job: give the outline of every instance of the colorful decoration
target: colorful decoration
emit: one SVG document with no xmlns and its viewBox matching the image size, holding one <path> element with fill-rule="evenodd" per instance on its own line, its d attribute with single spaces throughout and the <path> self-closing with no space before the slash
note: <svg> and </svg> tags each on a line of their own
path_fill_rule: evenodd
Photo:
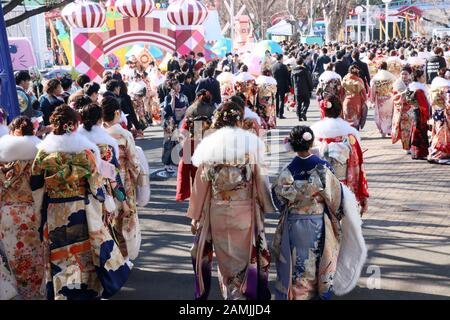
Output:
<svg viewBox="0 0 450 320">
<path fill-rule="evenodd" d="M 68 25 L 74 28 L 98 28 L 102 27 L 105 23 L 106 19 L 106 11 L 103 6 L 97 3 L 86 1 L 80 2 L 74 2 L 68 5 L 62 10 L 61 15 Z"/>
<path fill-rule="evenodd" d="M 273 54 L 275 53 L 279 54 L 284 52 L 283 51 L 280 45 L 275 41 L 269 40 L 265 40 L 257 43 L 254 50 L 254 54 L 255 54 L 261 57 L 264 57 L 266 51 L 270 51 L 272 55 Z"/>
<path fill-rule="evenodd" d="M 100 34 L 88 31 L 84 32 L 82 31 L 74 36 L 73 40 L 75 51 L 75 67 L 78 72 L 87 74 L 92 81 L 101 82 L 104 70 L 103 62 L 104 60 L 104 56 L 102 48 L 103 44 L 103 40 Z"/>
<path fill-rule="evenodd" d="M 177 0 L 170 4 L 167 10 L 167 15 L 169 22 L 174 25 L 181 26 L 188 26 L 201 25 L 206 19 L 208 15 L 208 10 L 206 6 L 201 2 L 196 0 Z"/>
<path fill-rule="evenodd" d="M 14 38 L 10 37 L 8 38 L 10 57 L 11 55 L 11 60 L 14 71 L 23 70 L 29 70 L 29 68 L 37 66 L 37 62 L 34 53 L 32 45 L 28 38 Z"/>
<path fill-rule="evenodd" d="M 121 14 L 126 17 L 144 17 L 152 12 L 155 6 L 153 0 L 116 0 L 115 3 L 115 7 L 117 11 Z"/>
<path fill-rule="evenodd" d="M 224 58 L 226 55 L 228 53 L 232 51 L 232 48 L 233 44 L 231 39 L 227 38 L 222 38 L 222 39 L 216 42 L 217 43 L 213 45 L 210 50 L 220 58 Z"/>
<path fill-rule="evenodd" d="M 72 58 L 73 60 L 72 54 L 72 50 L 70 40 L 70 35 L 66 31 L 63 23 L 60 19 L 55 22 L 55 26 L 58 32 L 58 38 L 60 46 L 63 49 L 66 56 L 68 60 L 69 64 L 72 63 Z"/>
</svg>

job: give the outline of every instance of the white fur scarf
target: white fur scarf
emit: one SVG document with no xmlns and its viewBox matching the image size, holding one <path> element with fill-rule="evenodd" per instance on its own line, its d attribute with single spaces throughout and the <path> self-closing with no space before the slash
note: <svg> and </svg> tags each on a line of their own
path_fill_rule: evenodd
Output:
<svg viewBox="0 0 450 320">
<path fill-rule="evenodd" d="M 8 127 L 6 125 L 0 124 L 0 137 L 1 137 L 8 134 L 9 132 Z"/>
<path fill-rule="evenodd" d="M 238 163 L 242 164 L 245 163 L 246 156 L 249 155 L 250 163 L 264 165 L 264 157 L 265 147 L 264 143 L 259 137 L 252 133 L 239 128 L 226 127 L 217 130 L 203 139 L 196 149 L 192 158 L 192 162 L 194 166 L 198 167 L 202 164 L 211 164 Z"/>
<path fill-rule="evenodd" d="M 341 221 L 342 232 L 342 236 L 338 258 L 336 272 L 333 283 L 334 293 L 339 296 L 345 295 L 355 288 L 360 277 L 361 272 L 367 257 L 367 249 L 362 232 L 362 223 L 356 198 L 352 191 L 346 186 L 342 184 L 343 191 L 343 205 L 344 215 Z"/>
<path fill-rule="evenodd" d="M 322 82 L 326 82 L 337 79 L 342 80 L 341 76 L 337 73 L 336 72 L 327 70 L 328 71 L 323 72 L 321 76 L 319 77 L 319 81 Z"/>
<path fill-rule="evenodd" d="M 334 138 L 344 136 L 351 134 L 354 135 L 360 142 L 360 135 L 358 131 L 342 118 L 325 118 L 317 122 L 310 127 L 313 131 L 316 139 L 321 138 Z"/>
<path fill-rule="evenodd" d="M 30 160 L 34 159 L 38 151 L 37 146 L 41 141 L 40 139 L 34 136 L 18 136 L 6 135 L 0 138 L 0 162 L 4 162 L 4 163 L 21 160 Z"/>
<path fill-rule="evenodd" d="M 108 145 L 114 148 L 115 154 L 118 159 L 119 156 L 119 149 L 118 145 L 117 140 L 112 137 L 103 127 L 95 125 L 92 127 L 91 131 L 87 131 L 82 124 L 78 130 L 79 133 L 84 136 L 89 140 L 97 145 L 104 144 Z"/>
<path fill-rule="evenodd" d="M 96 159 L 96 164 L 98 168 L 101 160 L 100 151 L 97 145 L 89 140 L 84 136 L 77 132 L 73 132 L 73 133 L 61 135 L 50 134 L 37 146 L 39 150 L 42 150 L 47 153 L 61 152 L 73 154 L 80 153 L 86 150 L 90 150 L 93 152 Z"/>
</svg>

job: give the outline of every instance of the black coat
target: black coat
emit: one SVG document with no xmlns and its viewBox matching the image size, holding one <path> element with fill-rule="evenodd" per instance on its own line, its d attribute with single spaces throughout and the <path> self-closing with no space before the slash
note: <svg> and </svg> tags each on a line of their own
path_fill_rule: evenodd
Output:
<svg viewBox="0 0 450 320">
<path fill-rule="evenodd" d="M 335 66 L 335 72 L 337 73 L 343 78 L 347 75 L 349 67 L 349 65 L 346 61 L 342 60 L 340 61 L 336 61 Z"/>
<path fill-rule="evenodd" d="M 329 64 L 331 61 L 330 57 L 326 55 L 322 55 L 317 59 L 316 64 L 314 70 L 314 72 L 316 72 L 320 75 L 325 71 L 324 69 L 324 65 L 327 64 Z"/>
<path fill-rule="evenodd" d="M 435 77 L 439 75 L 439 71 L 444 68 L 446 68 L 446 61 L 444 57 L 440 56 L 433 56 L 427 61 L 426 66 L 427 84 L 431 84 L 431 83 Z"/>
<path fill-rule="evenodd" d="M 120 96 L 115 95 L 113 92 L 107 91 L 103 94 L 103 97 L 112 97 L 116 99 L 119 103 L 122 112 L 126 115 L 128 124 L 127 126 L 130 131 L 133 126 L 138 130 L 142 129 L 135 112 L 131 98 L 128 94 L 124 94 Z"/>
<path fill-rule="evenodd" d="M 278 62 L 272 67 L 272 72 L 273 76 L 277 82 L 277 89 L 279 93 L 284 94 L 290 91 L 290 74 L 288 69 L 287 66 L 282 63 Z"/>
<path fill-rule="evenodd" d="M 196 91 L 197 94 L 200 90 L 204 89 L 210 92 L 210 93 L 212 97 L 212 102 L 213 104 L 217 104 L 219 105 L 222 101 L 221 93 L 220 88 L 220 84 L 215 78 L 209 77 L 208 78 L 204 78 L 199 80 L 197 86 L 195 93 Z"/>
<path fill-rule="evenodd" d="M 295 94 L 297 97 L 301 96 L 305 96 L 309 97 L 313 89 L 313 85 L 311 73 L 307 67 L 303 66 L 298 66 L 293 69 L 291 77 L 292 85 L 294 88 Z"/>
<path fill-rule="evenodd" d="M 55 97 L 47 94 L 44 95 L 40 97 L 40 108 L 43 114 L 44 125 L 48 126 L 49 124 L 50 126 L 50 118 L 55 109 L 59 106 L 65 104 L 64 100 Z"/>
<path fill-rule="evenodd" d="M 178 61 L 174 59 L 171 59 L 168 63 L 167 68 L 168 72 L 177 71 L 181 71 L 181 69 L 180 65 Z"/>
<path fill-rule="evenodd" d="M 353 60 L 352 64 L 350 65 L 355 65 L 359 67 L 360 71 L 360 78 L 364 81 L 366 86 L 366 91 L 369 88 L 371 79 L 370 80 L 370 75 L 368 67 L 368 65 L 360 60 Z"/>
<path fill-rule="evenodd" d="M 192 83 L 188 84 L 185 83 L 181 85 L 181 93 L 182 93 L 188 98 L 189 104 L 190 105 L 193 103 L 196 97 L 196 85 Z"/>
</svg>

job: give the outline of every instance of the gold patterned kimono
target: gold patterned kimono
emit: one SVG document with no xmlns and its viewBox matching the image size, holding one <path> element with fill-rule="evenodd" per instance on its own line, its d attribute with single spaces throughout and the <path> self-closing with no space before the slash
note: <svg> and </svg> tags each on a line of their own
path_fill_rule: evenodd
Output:
<svg viewBox="0 0 450 320">
<path fill-rule="evenodd" d="M 430 97 L 431 99 L 433 124 L 431 146 L 430 151 L 429 160 L 435 162 L 442 164 L 450 164 L 450 102 L 449 97 L 450 81 L 440 78 L 435 78 L 431 85 Z"/>
<path fill-rule="evenodd" d="M 355 128 L 359 129 L 361 125 L 362 113 L 362 109 L 367 100 L 367 95 L 364 83 L 362 79 L 357 76 L 351 74 L 347 74 L 344 78 L 342 82 L 342 86 L 345 91 L 345 98 L 343 104 L 343 118 L 348 122 Z"/>
<path fill-rule="evenodd" d="M 373 78 L 371 82 L 371 90 L 370 99 L 374 106 L 375 112 L 375 122 L 380 133 L 384 135 L 391 134 L 392 128 L 393 106 L 393 96 L 392 92 L 393 88 L 393 84 L 395 81 L 395 76 L 391 73 L 384 70 L 380 70 Z"/>
</svg>

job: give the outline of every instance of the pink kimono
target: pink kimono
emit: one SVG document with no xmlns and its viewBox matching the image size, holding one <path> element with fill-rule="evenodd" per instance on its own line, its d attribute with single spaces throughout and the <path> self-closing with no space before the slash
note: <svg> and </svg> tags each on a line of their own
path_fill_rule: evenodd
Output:
<svg viewBox="0 0 450 320">
<path fill-rule="evenodd" d="M 395 80 L 395 76 L 389 72 L 385 70 L 379 70 L 378 72 L 372 80 L 371 85 L 370 99 L 375 109 L 375 122 L 380 133 L 384 136 L 391 134 L 392 128 L 393 106 L 393 98 L 392 94 L 393 84 Z"/>
<path fill-rule="evenodd" d="M 363 107 L 367 100 L 367 95 L 364 83 L 362 79 L 355 75 L 347 74 L 342 81 L 342 85 L 345 91 L 345 98 L 343 104 L 343 118 L 348 122 L 354 127 L 358 129 L 361 127 L 362 111 Z"/>
</svg>

